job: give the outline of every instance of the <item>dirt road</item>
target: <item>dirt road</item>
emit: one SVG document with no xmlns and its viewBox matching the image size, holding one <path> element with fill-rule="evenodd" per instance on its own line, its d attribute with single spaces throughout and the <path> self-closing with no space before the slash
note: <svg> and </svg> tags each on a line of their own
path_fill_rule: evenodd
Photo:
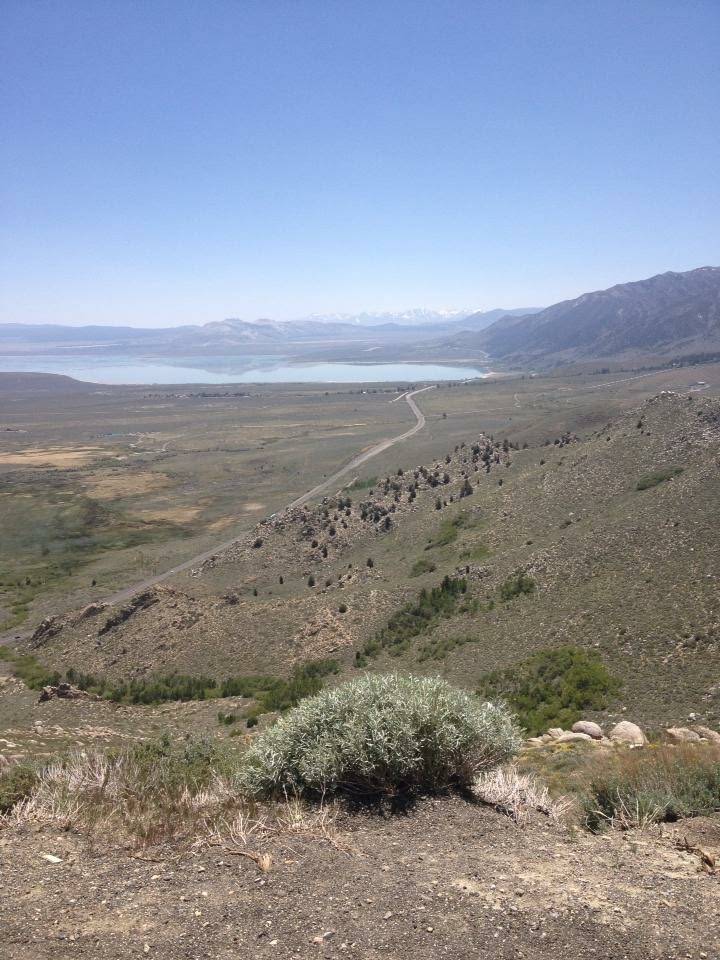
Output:
<svg viewBox="0 0 720 960">
<path fill-rule="evenodd" d="M 285 509 L 292 509 L 303 505 L 318 496 L 329 488 L 334 487 L 340 479 L 363 464 L 396 444 L 408 439 L 424 428 L 426 421 L 425 416 L 414 401 L 414 396 L 427 390 L 433 389 L 436 385 L 430 385 L 408 393 L 404 397 L 416 419 L 416 423 L 408 430 L 397 436 L 385 439 L 359 454 L 345 465 L 311 489 L 286 505 Z M 217 545 L 211 549 L 193 557 L 159 574 L 121 590 L 104 599 L 105 603 L 112 604 L 123 603 L 138 593 L 165 581 L 176 575 L 184 572 L 223 552 L 236 544 L 245 540 L 248 535 L 247 531 L 240 535 Z"/>
</svg>

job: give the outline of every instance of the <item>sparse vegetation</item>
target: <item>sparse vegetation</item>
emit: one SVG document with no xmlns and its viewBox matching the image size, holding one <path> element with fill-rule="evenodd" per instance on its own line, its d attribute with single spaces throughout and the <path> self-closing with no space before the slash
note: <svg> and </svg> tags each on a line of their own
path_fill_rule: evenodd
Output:
<svg viewBox="0 0 720 960">
<path fill-rule="evenodd" d="M 448 519 L 442 522 L 434 538 L 433 537 L 424 549 L 428 550 L 448 546 L 456 541 L 460 530 L 470 525 L 468 519 L 462 514 L 452 518 Z"/>
<path fill-rule="evenodd" d="M 508 602 L 518 597 L 534 593 L 536 589 L 535 580 L 523 571 L 517 571 L 505 581 L 500 587 L 499 592 L 501 601 Z"/>
<path fill-rule="evenodd" d="M 684 468 L 677 466 L 673 466 L 650 473 L 643 476 L 637 481 L 636 490 L 641 491 L 657 486 L 678 476 L 684 471 Z"/>
<path fill-rule="evenodd" d="M 11 664 L 13 675 L 24 682 L 30 689 L 38 690 L 47 685 L 59 683 L 61 676 L 57 671 L 49 670 L 42 665 L 33 654 L 21 654 L 5 646 L 0 646 L 0 660 Z"/>
<path fill-rule="evenodd" d="M 209 700 L 228 697 L 255 698 L 262 712 L 281 711 L 297 704 L 303 697 L 317 693 L 321 689 L 323 679 L 339 670 L 337 661 L 330 659 L 308 661 L 296 667 L 288 679 L 263 676 L 235 676 L 219 681 L 208 677 L 175 674 L 135 679 L 126 682 L 105 680 L 71 670 L 66 673 L 67 680 L 82 689 L 102 698 L 119 703 L 153 705 L 165 702 L 178 701 Z"/>
<path fill-rule="evenodd" d="M 306 700 L 262 734 L 249 750 L 239 774 L 240 786 L 254 796 L 273 796 L 288 791 L 320 797 L 332 792 L 361 797 L 443 790 L 453 786 L 468 786 L 480 770 L 487 769 L 509 758 L 519 746 L 519 732 L 511 715 L 503 707 L 481 702 L 437 678 L 422 679 L 392 675 L 367 675 Z"/>
<path fill-rule="evenodd" d="M 508 669 L 485 674 L 479 685 L 478 692 L 481 696 L 505 699 L 517 713 L 520 723 L 532 735 L 542 733 L 552 726 L 568 728 L 587 711 L 604 709 L 619 688 L 619 683 L 610 673 L 597 653 L 571 645 L 537 652 L 526 660 Z"/>
<path fill-rule="evenodd" d="M 372 639 L 364 645 L 361 656 L 369 657 L 377 655 L 381 649 L 386 648 L 395 655 L 408 648 L 410 640 L 434 627 L 442 616 L 448 616 L 454 611 L 459 597 L 467 592 L 467 581 L 463 578 L 451 578 L 446 576 L 440 585 L 429 590 L 423 588 L 414 603 L 406 604 L 390 618 L 386 626 Z"/>
<path fill-rule="evenodd" d="M 713 744 L 702 745 L 692 744 L 678 746 L 658 745 L 635 751 L 617 750 L 594 760 L 588 771 L 589 780 L 584 795 L 585 822 L 590 829 L 597 830 L 605 826 L 616 826 L 622 828 L 642 827 L 650 823 L 676 820 L 701 815 L 711 815 L 720 812 L 720 748 Z"/>
<path fill-rule="evenodd" d="M 410 577 L 416 577 L 436 570 L 436 564 L 433 562 L 425 558 L 419 558 L 413 565 L 410 571 Z"/>
</svg>

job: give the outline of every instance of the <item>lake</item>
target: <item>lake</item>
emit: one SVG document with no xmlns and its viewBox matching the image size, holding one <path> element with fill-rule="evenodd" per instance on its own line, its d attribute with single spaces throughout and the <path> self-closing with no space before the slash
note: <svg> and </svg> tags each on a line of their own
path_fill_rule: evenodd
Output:
<svg viewBox="0 0 720 960">
<path fill-rule="evenodd" d="M 108 357 L 82 354 L 84 355 L 42 356 L 21 355 L 0 357 L 0 372 L 41 372 L 66 375 L 78 380 L 101 384 L 128 385 L 183 384 L 333 383 L 404 382 L 463 380 L 488 376 L 489 371 L 469 366 L 460 366 L 437 363 L 336 363 L 332 362 L 292 363 L 274 358 L 249 358 L 245 357 L 152 359 Z"/>
</svg>

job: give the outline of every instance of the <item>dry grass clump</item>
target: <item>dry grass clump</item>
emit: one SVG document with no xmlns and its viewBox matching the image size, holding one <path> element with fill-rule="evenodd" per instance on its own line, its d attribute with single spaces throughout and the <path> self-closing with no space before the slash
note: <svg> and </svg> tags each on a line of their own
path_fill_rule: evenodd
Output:
<svg viewBox="0 0 720 960">
<path fill-rule="evenodd" d="M 239 801 L 231 778 L 237 762 L 227 749 L 200 740 L 173 745 L 167 737 L 118 750 L 74 753 L 36 769 L 26 781 L 26 789 L 5 807 L 5 823 L 50 823 L 63 827 L 102 831 L 121 837 L 131 837 L 147 843 L 193 835 L 206 824 L 221 816 Z M 14 776 L 12 769 L 4 776 Z"/>
<path fill-rule="evenodd" d="M 641 750 L 616 749 L 598 756 L 587 768 L 587 782 L 583 797 L 585 824 L 594 831 L 607 826 L 627 829 L 720 812 L 720 747 L 713 744 L 651 745 Z"/>
<path fill-rule="evenodd" d="M 339 849 L 348 850 L 337 829 L 338 807 L 324 803 L 307 805 L 298 796 L 285 796 L 278 802 L 260 806 L 238 792 L 235 775 L 240 758 L 223 745 L 205 741 L 189 741 L 174 745 L 167 737 L 118 750 L 76 752 L 42 766 L 14 765 L 0 776 L 0 824 L 19 826 L 31 823 L 78 830 L 88 834 L 146 846 L 171 841 L 186 841 L 196 845 L 219 845 L 229 852 L 247 856 L 262 870 L 269 869 L 273 857 L 261 849 L 271 841 L 286 843 L 294 838 L 331 843 Z"/>
<path fill-rule="evenodd" d="M 442 790 L 452 786 L 469 786 L 478 773 L 505 761 L 517 751 L 522 738 L 513 717 L 504 706 L 482 702 L 438 678 L 390 675 L 366 675 L 305 700 L 265 732 L 251 746 L 237 775 L 242 790 L 251 796 L 274 797 L 288 792 L 317 797 L 334 794 L 370 797 Z"/>
<path fill-rule="evenodd" d="M 508 815 L 519 824 L 525 822 L 533 812 L 540 812 L 554 821 L 562 821 L 575 803 L 572 799 L 564 796 L 556 797 L 551 794 L 547 785 L 534 775 L 520 772 L 512 765 L 482 772 L 473 783 L 473 793 L 481 801 Z"/>
</svg>

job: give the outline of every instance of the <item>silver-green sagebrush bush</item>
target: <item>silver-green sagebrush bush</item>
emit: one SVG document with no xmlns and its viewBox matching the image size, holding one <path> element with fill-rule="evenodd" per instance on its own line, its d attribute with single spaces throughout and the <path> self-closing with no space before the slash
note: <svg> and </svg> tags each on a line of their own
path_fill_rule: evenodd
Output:
<svg viewBox="0 0 720 960">
<path fill-rule="evenodd" d="M 271 796 L 287 791 L 308 795 L 340 793 L 364 796 L 440 790 L 452 786 L 469 785 L 476 774 L 508 759 L 518 749 L 522 735 L 511 713 L 502 705 L 485 703 L 439 679 L 392 675 L 366 675 L 303 701 L 258 738 L 247 753 L 239 775 L 240 787 L 252 796 Z"/>
</svg>

